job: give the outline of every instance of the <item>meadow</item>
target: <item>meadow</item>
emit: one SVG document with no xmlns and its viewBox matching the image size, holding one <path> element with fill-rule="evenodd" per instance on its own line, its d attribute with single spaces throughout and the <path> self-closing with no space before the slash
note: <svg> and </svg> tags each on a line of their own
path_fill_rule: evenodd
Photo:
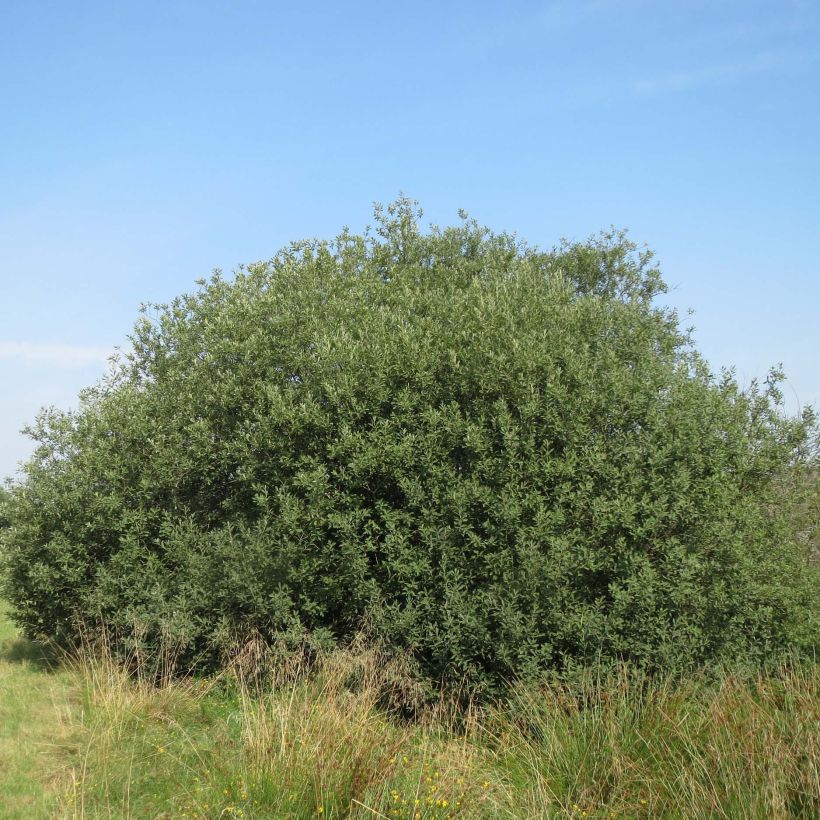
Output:
<svg viewBox="0 0 820 820">
<path fill-rule="evenodd" d="M 648 680 L 623 672 L 602 680 L 589 675 L 573 684 L 513 688 L 505 701 L 456 711 L 444 700 L 413 721 L 399 718 L 383 706 L 391 661 L 364 647 L 336 650 L 305 669 L 296 661 L 281 666 L 261 689 L 242 658 L 215 677 L 181 679 L 163 675 L 157 668 L 126 671 L 101 652 L 82 651 L 70 657 L 44 658 L 43 648 L 18 638 L 4 614 L 0 642 L 0 818 L 56 818 L 424 818 L 814 818 L 820 808 L 820 677 L 817 666 L 803 663 L 764 674 L 728 673 L 710 679 Z"/>
</svg>

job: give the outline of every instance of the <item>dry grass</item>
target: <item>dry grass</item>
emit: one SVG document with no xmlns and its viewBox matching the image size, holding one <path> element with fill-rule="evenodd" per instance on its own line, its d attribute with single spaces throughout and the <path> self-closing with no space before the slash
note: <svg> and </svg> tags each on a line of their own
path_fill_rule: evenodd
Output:
<svg viewBox="0 0 820 820">
<path fill-rule="evenodd" d="M 820 667 L 796 665 L 757 679 L 727 674 L 720 680 L 650 681 L 628 673 L 566 685 L 513 688 L 506 703 L 455 713 L 445 700 L 414 721 L 391 718 L 384 703 L 413 697 L 402 664 L 363 644 L 312 660 L 296 654 L 284 660 L 259 642 L 250 643 L 218 676 L 204 681 L 172 676 L 173 656 L 150 668 L 138 658 L 116 664 L 103 646 L 87 647 L 56 671 L 37 661 L 36 646 L 17 640 L 0 618 L 0 795 L 0 817 L 5 818 L 330 818 L 549 818 L 553 817 L 690 818 L 813 818 L 820 816 Z"/>
<path fill-rule="evenodd" d="M 89 684 L 82 742 L 77 745 L 74 784 L 63 794 L 62 809 L 66 817 L 294 818 L 595 817 L 815 818 L 820 810 L 820 677 L 817 666 L 798 667 L 753 680 L 726 674 L 719 685 L 700 680 L 652 682 L 626 674 L 569 686 L 520 687 L 504 705 L 472 709 L 455 721 L 445 703 L 414 722 L 391 719 L 382 707 L 402 673 L 400 666 L 364 645 L 326 655 L 308 666 L 301 655 L 274 665 L 258 643 L 234 660 L 219 677 L 206 681 L 157 680 L 156 673 L 133 676 L 102 655 L 85 655 L 77 670 Z"/>
<path fill-rule="evenodd" d="M 258 644 L 230 664 L 220 676 L 204 681 L 164 679 L 132 662 L 116 665 L 104 651 L 84 652 L 73 663 L 89 687 L 83 740 L 76 748 L 75 778 L 63 796 L 62 809 L 66 817 L 277 817 L 439 817 L 467 815 L 468 809 L 487 802 L 489 794 L 476 779 L 478 750 L 466 736 L 448 732 L 440 709 L 413 723 L 391 719 L 382 706 L 405 675 L 398 664 L 361 645 L 314 659 L 308 667 L 299 655 L 272 668 Z M 258 667 L 270 667 L 264 686 L 260 686 Z"/>
</svg>

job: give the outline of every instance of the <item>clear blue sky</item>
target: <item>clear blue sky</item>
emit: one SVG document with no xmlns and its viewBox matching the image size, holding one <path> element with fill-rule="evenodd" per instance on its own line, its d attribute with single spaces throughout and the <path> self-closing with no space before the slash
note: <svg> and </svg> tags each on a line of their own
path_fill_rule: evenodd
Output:
<svg viewBox="0 0 820 820">
<path fill-rule="evenodd" d="M 430 222 L 451 223 L 461 207 L 492 228 L 513 230 L 536 245 L 550 246 L 562 236 L 579 239 L 614 224 L 655 249 L 672 290 L 668 301 L 681 309 L 693 308 L 698 345 L 715 367 L 735 364 L 744 383 L 782 361 L 789 377 L 789 408 L 820 401 L 820 3 L 809 0 L 557 0 L 553 2 L 204 2 L 52 2 L 2 0 L 0 15 L 0 475 L 11 474 L 31 447 L 18 431 L 42 405 L 72 406 L 77 392 L 101 375 L 105 351 L 124 342 L 142 301 L 162 301 L 188 289 L 212 269 L 268 257 L 292 238 L 334 235 L 343 224 L 359 230 L 369 221 L 372 200 L 390 201 L 402 190 L 420 201 Z"/>
</svg>

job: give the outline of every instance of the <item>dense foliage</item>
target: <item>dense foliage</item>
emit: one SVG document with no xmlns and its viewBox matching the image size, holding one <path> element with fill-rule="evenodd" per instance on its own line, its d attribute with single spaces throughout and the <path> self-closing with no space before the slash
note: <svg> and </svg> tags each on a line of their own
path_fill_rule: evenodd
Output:
<svg viewBox="0 0 820 820">
<path fill-rule="evenodd" d="M 9 525 L 8 515 L 6 511 L 7 507 L 11 499 L 10 494 L 4 487 L 0 486 L 0 531 Z"/>
<path fill-rule="evenodd" d="M 227 279 L 217 273 L 168 305 L 147 307 L 132 334 L 133 345 L 101 385 L 84 393 L 78 413 L 44 412 L 31 430 L 40 445 L 14 495 L 5 542 L 7 592 L 19 622 L 30 632 L 70 639 L 79 621 L 104 621 L 123 641 L 137 633 L 149 645 L 171 635 L 188 659 L 212 657 L 239 633 L 343 642 L 365 626 L 390 648 L 409 649 L 427 678 L 493 685 L 507 677 L 615 659 L 671 670 L 722 660 L 761 661 L 786 648 L 811 649 L 818 637 L 817 594 L 803 541 L 792 532 L 780 498 L 785 473 L 811 461 L 817 432 L 810 414 L 791 420 L 779 412 L 778 374 L 743 391 L 729 373 L 716 378 L 693 349 L 674 312 L 658 305 L 665 286 L 650 257 L 617 232 L 543 253 L 464 218 L 459 226 L 421 233 L 412 202 L 401 200 L 377 216 L 376 230 L 359 237 L 344 231 L 334 242 L 301 241 Z"/>
</svg>

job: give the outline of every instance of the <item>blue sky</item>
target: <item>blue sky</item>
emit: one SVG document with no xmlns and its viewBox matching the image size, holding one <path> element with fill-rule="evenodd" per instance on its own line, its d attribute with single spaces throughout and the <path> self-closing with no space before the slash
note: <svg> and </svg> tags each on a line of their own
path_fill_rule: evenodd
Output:
<svg viewBox="0 0 820 820">
<path fill-rule="evenodd" d="M 4 2 L 0 6 L 0 476 L 12 474 L 31 446 L 18 432 L 42 405 L 73 406 L 78 389 L 97 381 L 109 350 L 124 343 L 141 302 L 168 300 L 214 269 L 268 257 L 289 240 L 365 227 L 374 200 L 390 201 L 402 190 L 420 201 L 429 222 L 452 223 L 460 207 L 493 229 L 514 231 L 535 245 L 551 246 L 562 236 L 581 239 L 613 224 L 655 249 L 671 288 L 668 303 L 693 311 L 698 345 L 714 366 L 734 365 L 743 384 L 781 361 L 789 377 L 785 395 L 790 409 L 820 401 L 820 2 L 781 0 L 556 0 L 552 2 L 227 2 Z"/>
</svg>

